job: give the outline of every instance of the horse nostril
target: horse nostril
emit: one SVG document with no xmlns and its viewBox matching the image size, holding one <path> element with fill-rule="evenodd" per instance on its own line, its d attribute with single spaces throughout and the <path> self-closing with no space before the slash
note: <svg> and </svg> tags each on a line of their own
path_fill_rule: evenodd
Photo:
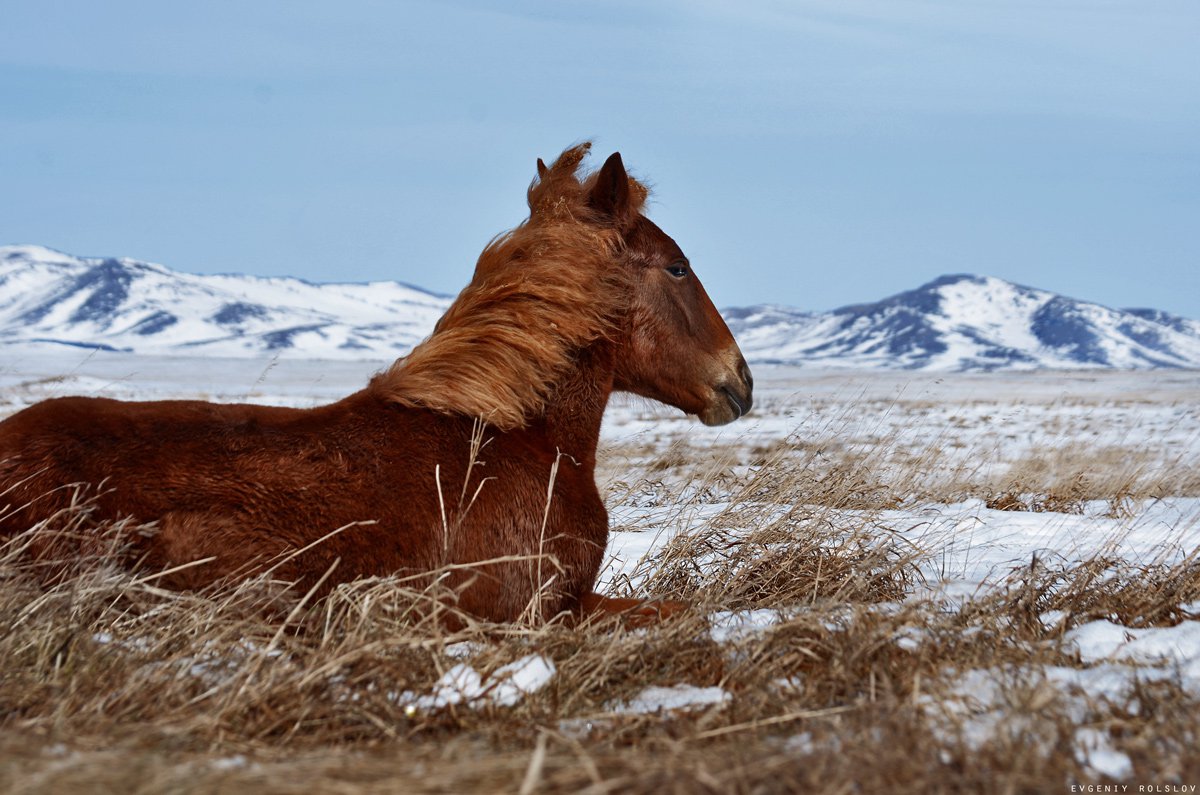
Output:
<svg viewBox="0 0 1200 795">
<path fill-rule="evenodd" d="M 744 358 L 741 358 L 738 370 L 739 375 L 749 390 L 753 390 L 753 378 L 749 367 Z"/>
<path fill-rule="evenodd" d="M 735 411 L 735 417 L 740 417 L 745 415 L 750 409 L 752 405 L 752 400 L 748 397 L 739 396 L 736 391 L 726 386 L 722 386 L 719 391 L 724 395 L 726 400 Z"/>
</svg>

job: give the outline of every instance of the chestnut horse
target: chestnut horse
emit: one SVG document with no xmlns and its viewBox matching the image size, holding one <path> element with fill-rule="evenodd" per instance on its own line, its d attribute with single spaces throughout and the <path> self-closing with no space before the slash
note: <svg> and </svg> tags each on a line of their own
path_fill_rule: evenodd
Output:
<svg viewBox="0 0 1200 795">
<path fill-rule="evenodd" d="M 728 423 L 750 410 L 753 380 L 737 345 L 676 242 L 641 213 L 648 190 L 628 176 L 618 153 L 590 176 L 577 173 L 589 143 L 567 149 L 550 168 L 538 160 L 538 176 L 528 189 L 529 219 L 485 247 L 471 280 L 423 342 L 372 380 L 366 388 L 330 405 L 305 409 L 183 401 L 129 402 L 75 396 L 46 400 L 0 422 L 0 539 L 26 531 L 70 506 L 81 483 L 91 488 L 93 518 L 149 524 L 129 537 L 142 566 L 178 570 L 163 579 L 171 587 L 192 588 L 266 571 L 312 589 L 364 577 L 446 571 L 461 610 L 489 621 L 516 621 L 536 602 L 540 616 L 637 609 L 634 600 L 608 600 L 592 592 L 608 541 L 607 514 L 594 481 L 594 467 L 601 419 L 611 392 L 623 390 L 673 405 L 711 425 Z"/>
</svg>

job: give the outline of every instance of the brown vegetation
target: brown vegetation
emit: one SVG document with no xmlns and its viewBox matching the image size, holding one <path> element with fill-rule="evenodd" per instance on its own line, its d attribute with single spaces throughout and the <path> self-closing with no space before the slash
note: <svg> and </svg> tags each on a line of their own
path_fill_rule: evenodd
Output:
<svg viewBox="0 0 1200 795">
<path fill-rule="evenodd" d="M 919 480 L 934 497 L 925 473 L 882 465 L 888 453 L 786 443 L 713 462 L 700 462 L 691 451 L 609 451 L 628 479 L 610 484 L 610 496 L 643 492 L 677 518 L 643 533 L 697 526 L 687 518 L 701 506 L 723 506 L 691 532 L 677 535 L 640 566 L 638 595 L 687 600 L 695 610 L 657 626 L 632 630 L 613 622 L 578 626 L 482 623 L 462 615 L 463 630 L 449 633 L 434 614 L 446 600 L 391 578 L 348 582 L 313 604 L 263 577 L 228 592 L 174 593 L 114 565 L 114 550 L 102 544 L 64 576 L 48 581 L 14 539 L 0 559 L 0 759 L 0 789 L 7 792 L 699 792 L 1065 792 L 1070 783 L 1105 784 L 1104 777 L 1086 768 L 1074 743 L 1080 726 L 1091 728 L 1132 761 L 1137 781 L 1156 784 L 1196 782 L 1200 769 L 1194 750 L 1200 721 L 1197 697 L 1170 680 L 1141 682 L 1121 699 L 1090 697 L 1050 685 L 1043 667 L 1087 668 L 1062 640 L 1069 629 L 1100 617 L 1131 626 L 1168 626 L 1188 618 L 1200 594 L 1196 562 L 1137 567 L 1104 558 L 1069 566 L 1033 559 L 995 590 L 960 602 L 918 596 L 917 559 L 928 551 L 908 547 L 882 517 Z M 465 654 L 484 677 L 535 652 L 558 669 L 549 683 L 511 706 L 458 704 L 421 709 L 398 693 L 426 694 Z M 618 708 L 649 685 L 721 686 L 730 696 L 722 705 L 638 715 Z M 775 610 L 770 628 L 717 637 L 709 627 L 730 611 Z M 963 675 L 990 671 L 998 686 L 991 704 L 974 703 L 963 691 Z M 76 509 L 59 516 L 60 533 L 75 533 L 85 514 Z M 981 739 L 970 730 L 983 713 L 1001 728 Z M 1045 483 L 1026 481 L 1021 493 L 1049 494 Z M 1090 493 L 1087 498 L 1120 500 L 1124 494 Z M 955 490 L 939 494 L 944 502 L 963 497 Z"/>
</svg>

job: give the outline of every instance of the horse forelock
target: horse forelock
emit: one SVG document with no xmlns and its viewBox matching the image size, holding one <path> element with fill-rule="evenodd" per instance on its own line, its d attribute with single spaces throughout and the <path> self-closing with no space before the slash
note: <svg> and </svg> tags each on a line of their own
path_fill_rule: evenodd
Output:
<svg viewBox="0 0 1200 795">
<path fill-rule="evenodd" d="M 591 144 L 585 143 L 566 150 L 549 168 L 542 169 L 527 193 L 531 216 L 518 227 L 493 239 L 479 257 L 473 278 L 438 322 L 432 335 L 372 381 L 372 388 L 398 404 L 482 418 L 502 431 L 522 427 L 529 419 L 542 414 L 556 383 L 573 368 L 575 352 L 600 338 L 612 335 L 624 318 L 630 286 L 628 274 L 616 263 L 624 244 L 622 230 L 632 218 L 600 218 L 587 202 L 594 175 L 579 177 L 578 169 Z M 649 191 L 640 183 L 630 178 L 630 214 L 639 213 Z"/>
<path fill-rule="evenodd" d="M 586 141 L 564 151 L 549 168 L 539 167 L 539 173 L 528 188 L 527 199 L 532 223 L 560 220 L 576 221 L 585 220 L 601 225 L 620 228 L 628 225 L 641 213 L 649 196 L 649 188 L 636 178 L 629 177 L 630 200 L 622 215 L 616 218 L 600 218 L 588 204 L 588 198 L 599 174 L 599 170 L 580 175 L 579 167 L 593 145 Z"/>
</svg>

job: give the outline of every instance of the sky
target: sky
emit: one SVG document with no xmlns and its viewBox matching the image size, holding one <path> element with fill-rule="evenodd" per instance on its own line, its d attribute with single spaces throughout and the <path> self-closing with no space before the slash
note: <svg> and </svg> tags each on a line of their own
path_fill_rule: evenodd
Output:
<svg viewBox="0 0 1200 795">
<path fill-rule="evenodd" d="M 525 217 L 524 195 L 536 164 L 581 139 L 595 140 L 594 166 L 614 150 L 654 189 L 649 215 L 681 244 L 718 307 L 773 303 L 815 311 L 882 298 L 952 272 L 990 275 L 1112 306 L 1148 306 L 1200 319 L 1200 4 L 1192 0 L 592 0 L 585 2 L 214 0 L 198 3 L 72 0 L 0 0 L 0 244 L 36 243 L 81 256 L 126 256 L 194 273 L 238 272 L 297 276 L 316 282 L 395 279 L 452 296 L 467 283 L 484 244 Z"/>
</svg>

